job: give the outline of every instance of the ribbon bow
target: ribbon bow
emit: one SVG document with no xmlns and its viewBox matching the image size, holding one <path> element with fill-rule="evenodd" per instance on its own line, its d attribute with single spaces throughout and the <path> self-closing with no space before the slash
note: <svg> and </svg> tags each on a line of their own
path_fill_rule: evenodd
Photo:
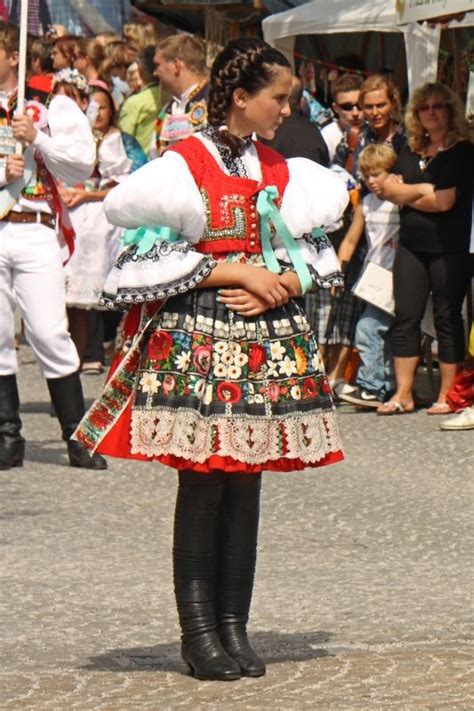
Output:
<svg viewBox="0 0 474 711">
<path fill-rule="evenodd" d="M 312 287 L 313 281 L 307 265 L 302 256 L 297 242 L 289 230 L 275 204 L 279 194 L 277 187 L 272 185 L 265 188 L 259 192 L 257 199 L 257 211 L 261 218 L 261 229 L 262 251 L 264 260 L 268 269 L 275 273 L 280 273 L 281 269 L 275 256 L 271 242 L 271 225 L 272 223 L 287 250 L 290 259 L 300 280 L 303 294 Z"/>
<path fill-rule="evenodd" d="M 124 246 L 127 247 L 134 245 L 139 245 L 136 254 L 143 255 L 150 251 L 156 243 L 164 241 L 175 242 L 178 240 L 178 234 L 168 226 L 148 227 L 143 226 L 136 229 L 130 229 L 126 230 L 122 239 Z"/>
</svg>

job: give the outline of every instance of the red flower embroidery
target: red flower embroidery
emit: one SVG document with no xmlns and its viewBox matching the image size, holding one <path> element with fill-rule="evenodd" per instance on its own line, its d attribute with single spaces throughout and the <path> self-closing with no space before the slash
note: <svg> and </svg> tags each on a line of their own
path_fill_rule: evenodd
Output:
<svg viewBox="0 0 474 711">
<path fill-rule="evenodd" d="M 249 347 L 248 356 L 248 364 L 249 368 L 252 372 L 256 372 L 260 370 L 261 366 L 267 361 L 266 354 L 264 347 L 258 344 L 253 344 Z"/>
<path fill-rule="evenodd" d="M 269 399 L 273 402 L 277 402 L 280 392 L 280 386 L 275 382 L 270 382 L 268 385 L 268 395 Z"/>
<path fill-rule="evenodd" d="M 151 337 L 148 346 L 148 357 L 153 360 L 163 360 L 167 358 L 171 350 L 173 344 L 173 340 L 169 333 L 165 331 L 157 331 Z"/>
<path fill-rule="evenodd" d="M 328 381 L 327 377 L 324 377 L 322 380 L 321 387 L 322 391 L 326 394 L 331 394 L 331 388 Z"/>
<path fill-rule="evenodd" d="M 210 347 L 206 346 L 199 346 L 194 351 L 192 360 L 198 371 L 202 375 L 206 375 L 209 371 L 211 364 L 211 351 Z"/>
<path fill-rule="evenodd" d="M 242 395 L 240 386 L 238 384 L 227 381 L 220 382 L 217 387 L 217 396 L 221 401 L 233 403 L 238 402 L 241 398 Z"/>
<path fill-rule="evenodd" d="M 302 386 L 303 392 L 305 397 L 310 398 L 315 397 L 318 392 L 317 384 L 313 378 L 308 378 L 303 382 Z"/>
</svg>

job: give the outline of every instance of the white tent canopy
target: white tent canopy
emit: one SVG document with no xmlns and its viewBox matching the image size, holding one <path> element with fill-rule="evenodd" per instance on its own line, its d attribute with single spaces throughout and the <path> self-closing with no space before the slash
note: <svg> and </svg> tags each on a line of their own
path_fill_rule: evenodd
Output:
<svg viewBox="0 0 474 711">
<path fill-rule="evenodd" d="M 263 33 L 266 41 L 280 50 L 292 60 L 293 56 L 295 36 L 301 35 L 340 33 L 381 32 L 403 33 L 407 59 L 408 82 L 410 90 L 423 83 L 436 80 L 440 33 L 439 26 L 431 27 L 426 24 L 413 23 L 401 26 L 397 24 L 395 0 L 380 0 L 376 3 L 372 0 L 315 0 L 284 12 L 271 15 L 263 21 Z M 474 12 L 469 12 L 461 22 L 452 21 L 448 26 L 453 28 L 474 25 Z"/>
</svg>

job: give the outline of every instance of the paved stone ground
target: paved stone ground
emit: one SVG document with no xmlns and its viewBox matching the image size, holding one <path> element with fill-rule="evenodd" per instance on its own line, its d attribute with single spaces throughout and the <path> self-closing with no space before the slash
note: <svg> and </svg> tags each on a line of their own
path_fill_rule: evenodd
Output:
<svg viewBox="0 0 474 711">
<path fill-rule="evenodd" d="M 56 421 L 49 417 L 46 387 L 27 349 L 22 349 L 21 389 L 28 458 L 23 469 L 0 472 L 1 613 L 0 704 L 1 710 L 165 711 L 175 709 L 365 711 L 474 710 L 474 651 L 472 645 L 473 554 L 472 540 L 474 432 L 441 433 L 438 420 L 420 412 L 410 416 L 382 418 L 344 406 L 339 417 L 348 457 L 343 464 L 320 471 L 265 476 L 258 570 L 251 629 L 255 646 L 269 662 L 266 678 L 229 683 L 199 682 L 187 677 L 179 653 L 177 621 L 173 602 L 170 555 L 176 477 L 164 467 L 111 460 L 108 473 L 85 472 L 68 468 Z M 83 377 L 88 397 L 98 392 L 99 378 Z"/>
</svg>

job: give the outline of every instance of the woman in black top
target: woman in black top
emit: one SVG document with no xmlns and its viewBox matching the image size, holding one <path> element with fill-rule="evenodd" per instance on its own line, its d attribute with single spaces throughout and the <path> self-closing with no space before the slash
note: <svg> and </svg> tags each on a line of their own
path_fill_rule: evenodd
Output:
<svg viewBox="0 0 474 711">
<path fill-rule="evenodd" d="M 465 354 L 464 332 L 461 311 L 469 280 L 468 257 L 471 225 L 474 149 L 460 99 L 446 86 L 440 83 L 428 83 L 414 91 L 406 113 L 408 146 L 401 151 L 395 170 L 402 178 L 385 182 L 378 195 L 401 205 L 400 218 L 400 242 L 394 265 L 395 320 L 393 334 L 397 388 L 393 398 L 378 409 L 378 414 L 387 415 L 413 411 L 413 383 L 420 355 L 421 331 L 420 327 L 428 296 L 432 292 L 435 328 L 437 336 L 441 378 L 441 387 L 437 401 L 427 410 L 428 414 L 446 414 L 449 410 L 446 400 L 447 393 L 453 384 L 460 364 Z M 431 183 L 431 188 L 420 195 L 421 183 Z"/>
</svg>

